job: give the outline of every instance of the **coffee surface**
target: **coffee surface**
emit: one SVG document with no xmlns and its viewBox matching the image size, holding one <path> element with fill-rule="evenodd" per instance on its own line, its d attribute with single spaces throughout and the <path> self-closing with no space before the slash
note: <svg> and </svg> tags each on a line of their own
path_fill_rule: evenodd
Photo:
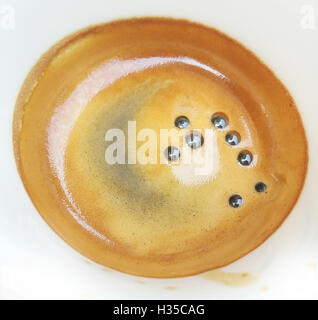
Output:
<svg viewBox="0 0 318 320">
<path fill-rule="evenodd" d="M 288 91 L 272 72 L 254 55 L 240 44 L 217 30 L 183 20 L 159 18 L 141 18 L 117 21 L 88 28 L 65 38 L 43 55 L 25 80 L 16 104 L 13 125 L 14 151 L 19 172 L 27 191 L 39 213 L 60 236 L 82 254 L 99 263 L 127 273 L 153 277 L 173 277 L 194 274 L 229 264 L 257 247 L 276 230 L 291 211 L 299 196 L 305 179 L 308 159 L 306 138 L 301 119 L 294 102 Z M 114 148 L 114 142 L 124 138 L 124 147 Z M 169 130 L 172 136 L 163 143 L 162 133 Z M 192 161 L 185 162 L 187 153 L 192 156 Z"/>
</svg>

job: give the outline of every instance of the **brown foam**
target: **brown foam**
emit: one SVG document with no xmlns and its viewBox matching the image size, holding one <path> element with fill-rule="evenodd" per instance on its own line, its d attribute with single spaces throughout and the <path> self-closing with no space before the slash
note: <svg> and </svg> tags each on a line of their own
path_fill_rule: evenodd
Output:
<svg viewBox="0 0 318 320">
<path fill-rule="evenodd" d="M 127 273 L 157 277 L 173 277 L 193 274 L 223 266 L 241 257 L 259 245 L 278 228 L 296 203 L 304 182 L 308 160 L 306 139 L 302 122 L 293 100 L 284 86 L 262 62 L 239 43 L 214 29 L 186 21 L 160 18 L 144 18 L 118 21 L 85 29 L 67 37 L 44 54 L 27 77 L 17 100 L 13 124 L 13 138 L 15 155 L 19 172 L 28 193 L 40 214 L 61 237 L 77 250 L 94 261 Z M 112 128 L 120 128 L 127 132 L 127 120 L 136 120 L 137 129 L 151 128 L 158 134 L 160 129 L 172 129 L 176 118 L 183 114 L 190 119 L 192 129 L 214 128 L 209 118 L 216 112 L 225 113 L 229 120 L 229 126 L 223 130 L 215 130 L 218 153 L 214 174 L 209 179 L 196 182 L 189 168 L 178 169 L 162 164 L 110 165 L 105 162 L 105 132 Z M 253 165 L 245 168 L 237 164 L 238 152 L 246 149 L 254 153 Z M 241 141 L 238 146 L 230 147 L 224 141 L 226 133 L 234 130 L 240 133 Z M 235 209 L 227 205 L 231 194 L 240 194 L 244 201 L 243 206 Z M 267 193 L 256 193 L 253 186 L 260 181 L 266 182 Z M 158 150 L 158 158 L 163 151 Z"/>
</svg>

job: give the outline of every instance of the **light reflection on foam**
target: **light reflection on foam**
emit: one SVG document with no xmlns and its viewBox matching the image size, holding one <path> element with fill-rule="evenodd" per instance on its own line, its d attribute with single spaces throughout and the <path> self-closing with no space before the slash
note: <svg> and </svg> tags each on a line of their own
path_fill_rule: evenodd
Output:
<svg viewBox="0 0 318 320">
<path fill-rule="evenodd" d="M 215 76 L 223 80 L 228 80 L 226 76 L 214 69 L 191 58 L 185 57 L 152 57 L 148 58 L 143 58 L 127 60 L 123 60 L 113 59 L 101 65 L 89 74 L 87 78 L 80 83 L 65 102 L 61 105 L 57 107 L 48 127 L 47 132 L 48 136 L 47 147 L 50 164 L 58 179 L 68 201 L 69 205 L 65 203 L 68 211 L 81 226 L 91 233 L 105 241 L 113 242 L 97 231 L 87 223 L 85 215 L 83 216 L 80 209 L 73 200 L 71 192 L 68 189 L 65 178 L 64 161 L 65 153 L 69 136 L 78 118 L 85 107 L 99 92 L 117 80 L 132 73 L 143 71 L 150 68 L 162 65 L 181 63 L 199 68 L 209 72 Z"/>
<path fill-rule="evenodd" d="M 240 119 L 244 126 L 247 137 L 244 141 L 241 141 L 240 146 L 241 147 L 252 147 L 253 145 L 252 136 L 249 128 L 243 116 L 240 116 Z"/>
</svg>

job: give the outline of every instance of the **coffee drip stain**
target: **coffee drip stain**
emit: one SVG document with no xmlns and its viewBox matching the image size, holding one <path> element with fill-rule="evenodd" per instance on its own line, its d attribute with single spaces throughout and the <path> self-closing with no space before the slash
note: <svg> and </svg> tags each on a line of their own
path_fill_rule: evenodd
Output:
<svg viewBox="0 0 318 320">
<path fill-rule="evenodd" d="M 165 286 L 167 287 L 163 287 L 167 290 L 172 291 L 177 289 L 177 287 L 173 286 Z"/>
<path fill-rule="evenodd" d="M 240 272 L 238 273 L 233 273 L 225 272 L 221 270 L 217 269 L 218 270 L 214 270 L 206 272 L 200 275 L 203 278 L 208 280 L 212 280 L 212 281 L 221 283 L 227 286 L 234 287 L 241 287 L 250 285 L 256 282 L 258 278 L 252 274 Z"/>
</svg>

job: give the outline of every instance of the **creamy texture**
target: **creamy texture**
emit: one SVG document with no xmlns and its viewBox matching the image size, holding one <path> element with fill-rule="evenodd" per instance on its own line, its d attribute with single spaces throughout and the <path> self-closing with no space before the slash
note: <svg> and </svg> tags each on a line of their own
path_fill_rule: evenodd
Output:
<svg viewBox="0 0 318 320">
<path fill-rule="evenodd" d="M 303 185 L 307 166 L 307 143 L 301 120 L 291 96 L 274 74 L 257 58 L 240 44 L 214 29 L 181 20 L 157 18 L 146 18 L 119 21 L 86 29 L 68 37 L 50 49 L 39 61 L 27 77 L 17 101 L 13 125 L 14 148 L 19 172 L 31 199 L 42 216 L 59 235 L 84 255 L 103 265 L 132 274 L 159 277 L 171 277 L 194 274 L 228 264 L 260 245 L 283 221 L 294 206 Z M 126 159 L 134 159 L 136 155 L 128 147 L 136 143 L 138 153 L 147 143 L 128 136 L 128 121 L 136 121 L 137 138 L 140 130 L 150 128 L 159 137 L 161 129 L 173 130 L 182 136 L 180 163 L 132 164 L 110 164 L 105 161 L 105 152 L 110 143 L 105 137 L 107 131 L 114 128 L 121 129 L 126 137 Z M 211 171 L 205 172 L 200 164 L 190 164 L 183 162 L 188 149 L 184 137 L 192 130 L 200 130 L 204 138 L 203 147 L 191 151 L 196 158 L 203 152 L 207 153 Z M 211 117 L 218 112 L 225 114 L 229 123 L 225 129 L 216 129 L 211 122 Z M 251 166 L 245 167 L 238 164 L 237 157 L 241 150 L 249 150 L 253 155 Z M 242 139 L 237 146 L 229 146 L 225 141 L 226 134 L 235 129 Z M 185 116 L 191 121 L 187 129 L 177 129 L 173 123 L 178 116 Z M 230 207 L 228 200 L 234 194 L 242 195 L 243 205 L 238 208 Z M 155 157 L 159 162 L 166 147 L 152 141 L 150 147 L 157 146 Z M 261 180 L 268 186 L 265 193 L 257 193 L 253 187 Z"/>
</svg>

